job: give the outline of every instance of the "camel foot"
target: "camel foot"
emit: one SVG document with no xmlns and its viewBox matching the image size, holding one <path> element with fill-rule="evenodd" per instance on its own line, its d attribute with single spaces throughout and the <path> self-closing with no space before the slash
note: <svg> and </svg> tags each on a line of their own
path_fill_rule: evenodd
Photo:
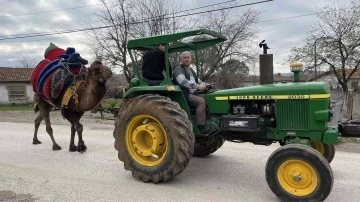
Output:
<svg viewBox="0 0 360 202">
<path fill-rule="evenodd" d="M 41 144 L 42 142 L 36 139 L 33 139 L 33 144 Z"/>
<path fill-rule="evenodd" d="M 55 150 L 61 150 L 61 147 L 59 145 L 55 144 L 55 146 L 54 144 L 52 149 Z"/>
<path fill-rule="evenodd" d="M 69 150 L 70 152 L 74 152 L 77 151 L 77 146 L 75 145 L 70 145 Z"/>
<path fill-rule="evenodd" d="M 78 143 L 77 150 L 77 151 L 82 153 L 86 151 L 87 149 L 86 145 L 82 142 L 83 143 Z"/>
</svg>

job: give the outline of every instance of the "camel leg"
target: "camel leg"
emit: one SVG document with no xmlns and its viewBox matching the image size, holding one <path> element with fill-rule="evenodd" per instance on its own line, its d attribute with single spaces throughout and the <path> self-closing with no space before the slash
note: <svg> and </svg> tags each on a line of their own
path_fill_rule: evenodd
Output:
<svg viewBox="0 0 360 202">
<path fill-rule="evenodd" d="M 84 142 L 82 138 L 83 126 L 81 123 L 77 122 L 78 123 L 74 124 L 74 127 L 77 132 L 78 136 L 78 142 L 77 151 L 83 153 L 81 152 L 85 152 L 87 149 L 86 144 L 85 146 Z"/>
<path fill-rule="evenodd" d="M 75 129 L 72 123 L 71 126 L 71 138 L 70 142 L 69 151 L 74 152 L 78 149 L 77 148 L 75 144 L 74 145 L 75 133 Z"/>
<path fill-rule="evenodd" d="M 49 113 L 50 115 L 50 109 L 43 109 L 41 112 L 43 117 L 46 124 L 46 130 L 50 137 L 52 141 L 53 145 L 53 150 L 61 150 L 61 148 L 56 142 L 53 135 L 53 130 L 51 126 L 50 118 Z"/>
<path fill-rule="evenodd" d="M 78 136 L 78 140 L 77 151 L 83 153 L 81 152 L 85 152 L 87 149 L 87 148 L 82 138 L 83 126 L 80 122 L 80 119 L 84 113 L 85 112 L 74 112 L 76 116 L 77 119 L 75 120 L 74 127 L 77 132 Z"/>
<path fill-rule="evenodd" d="M 38 116 L 35 120 L 35 128 L 33 140 L 33 144 L 41 144 L 41 141 L 39 141 L 37 136 L 38 130 L 39 127 L 41 122 L 43 119 L 42 115 L 40 112 Z"/>
<path fill-rule="evenodd" d="M 82 134 L 83 128 L 82 124 L 79 123 L 79 121 L 81 117 L 84 113 L 82 112 L 75 112 L 71 110 L 64 109 L 62 112 L 62 114 L 71 124 L 71 138 L 70 142 L 69 151 L 72 151 L 85 152 L 87 148 L 82 138 Z M 77 132 L 79 141 L 77 146 L 74 144 L 75 132 L 76 131 Z"/>
</svg>

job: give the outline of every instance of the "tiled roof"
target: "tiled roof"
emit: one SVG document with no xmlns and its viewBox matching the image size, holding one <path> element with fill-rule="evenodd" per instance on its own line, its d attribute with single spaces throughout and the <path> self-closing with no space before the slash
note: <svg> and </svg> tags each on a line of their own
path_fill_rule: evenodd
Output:
<svg viewBox="0 0 360 202">
<path fill-rule="evenodd" d="M 289 76 L 283 76 L 276 74 L 274 74 L 273 77 L 274 82 L 292 81 L 293 81 L 294 76 L 293 75 Z M 243 79 L 244 82 L 259 82 L 260 80 L 260 79 L 259 75 L 250 75 L 244 78 Z M 301 75 L 300 77 L 300 81 L 306 81 L 308 78 L 309 77 L 305 75 Z"/>
<path fill-rule="evenodd" d="M 317 75 L 316 79 L 315 77 L 310 78 L 309 81 L 313 81 L 314 80 L 330 74 L 334 74 L 332 70 L 330 71 L 328 71 L 318 75 Z M 359 70 L 355 71 L 351 76 L 351 79 L 359 79 L 360 77 L 360 71 Z M 345 74 L 346 78 L 348 77 L 353 70 L 351 69 L 345 69 Z M 342 70 L 340 69 L 338 70 L 337 71 L 338 75 L 342 78 Z"/>
<path fill-rule="evenodd" d="M 30 81 L 31 75 L 34 68 L 18 68 L 4 67 L 0 67 L 0 82 L 17 82 Z"/>
</svg>

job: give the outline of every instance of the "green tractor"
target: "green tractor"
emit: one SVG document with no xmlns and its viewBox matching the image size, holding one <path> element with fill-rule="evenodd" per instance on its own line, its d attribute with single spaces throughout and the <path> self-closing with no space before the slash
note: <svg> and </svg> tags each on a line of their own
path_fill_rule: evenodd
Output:
<svg viewBox="0 0 360 202">
<path fill-rule="evenodd" d="M 327 126 L 332 114 L 330 107 L 330 92 L 328 87 L 325 83 L 317 82 L 299 82 L 299 73 L 303 67 L 297 63 L 291 65 L 294 76 L 294 82 L 275 84 L 266 84 L 255 86 L 205 92 L 204 96 L 207 106 L 207 122 L 208 132 L 201 134 L 195 123 L 195 109 L 188 105 L 181 90 L 180 86 L 174 84 L 169 76 L 169 67 L 166 61 L 166 78 L 158 85 L 150 85 L 142 79 L 132 51 L 144 51 L 154 49 L 156 44 L 165 43 L 165 60 L 168 61 L 169 53 L 177 53 L 190 50 L 195 52 L 196 67 L 199 68 L 197 54 L 198 50 L 226 41 L 226 37 L 213 31 L 201 29 L 177 33 L 130 40 L 128 44 L 128 48 L 136 78 L 132 78 L 130 87 L 124 91 L 123 98 L 129 101 L 120 109 L 115 125 L 114 134 L 115 141 L 114 145 L 118 153 L 118 157 L 124 164 L 124 168 L 132 172 L 132 176 L 145 182 L 165 182 L 179 175 L 187 166 L 191 158 L 195 156 L 204 156 L 212 154 L 222 146 L 225 140 L 235 142 L 250 142 L 257 145 L 268 145 L 279 142 L 281 146 L 272 153 L 267 162 L 265 171 L 267 183 L 276 196 L 286 201 L 322 201 L 330 194 L 333 184 L 333 173 L 329 164 L 334 157 L 335 151 L 334 146 L 338 141 L 338 132 L 337 128 Z M 185 42 L 181 40 L 192 36 L 207 35 L 207 39 Z M 266 68 L 273 68 L 271 63 Z M 262 64 L 260 60 L 260 69 Z"/>
</svg>

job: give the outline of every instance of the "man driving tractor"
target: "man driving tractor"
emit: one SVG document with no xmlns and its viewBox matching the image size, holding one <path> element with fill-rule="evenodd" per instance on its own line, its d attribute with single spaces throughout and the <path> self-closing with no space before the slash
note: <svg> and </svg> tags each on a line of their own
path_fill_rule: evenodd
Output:
<svg viewBox="0 0 360 202">
<path fill-rule="evenodd" d="M 174 69 L 173 76 L 173 82 L 181 87 L 186 100 L 191 105 L 196 107 L 196 124 L 201 133 L 205 132 L 206 130 L 205 124 L 206 120 L 206 103 L 204 99 L 202 94 L 197 94 L 196 91 L 199 90 L 205 90 L 207 83 L 203 82 L 197 77 L 195 71 L 189 66 L 192 64 L 191 53 L 187 51 L 181 53 L 180 57 L 181 59 L 181 64 Z"/>
</svg>

